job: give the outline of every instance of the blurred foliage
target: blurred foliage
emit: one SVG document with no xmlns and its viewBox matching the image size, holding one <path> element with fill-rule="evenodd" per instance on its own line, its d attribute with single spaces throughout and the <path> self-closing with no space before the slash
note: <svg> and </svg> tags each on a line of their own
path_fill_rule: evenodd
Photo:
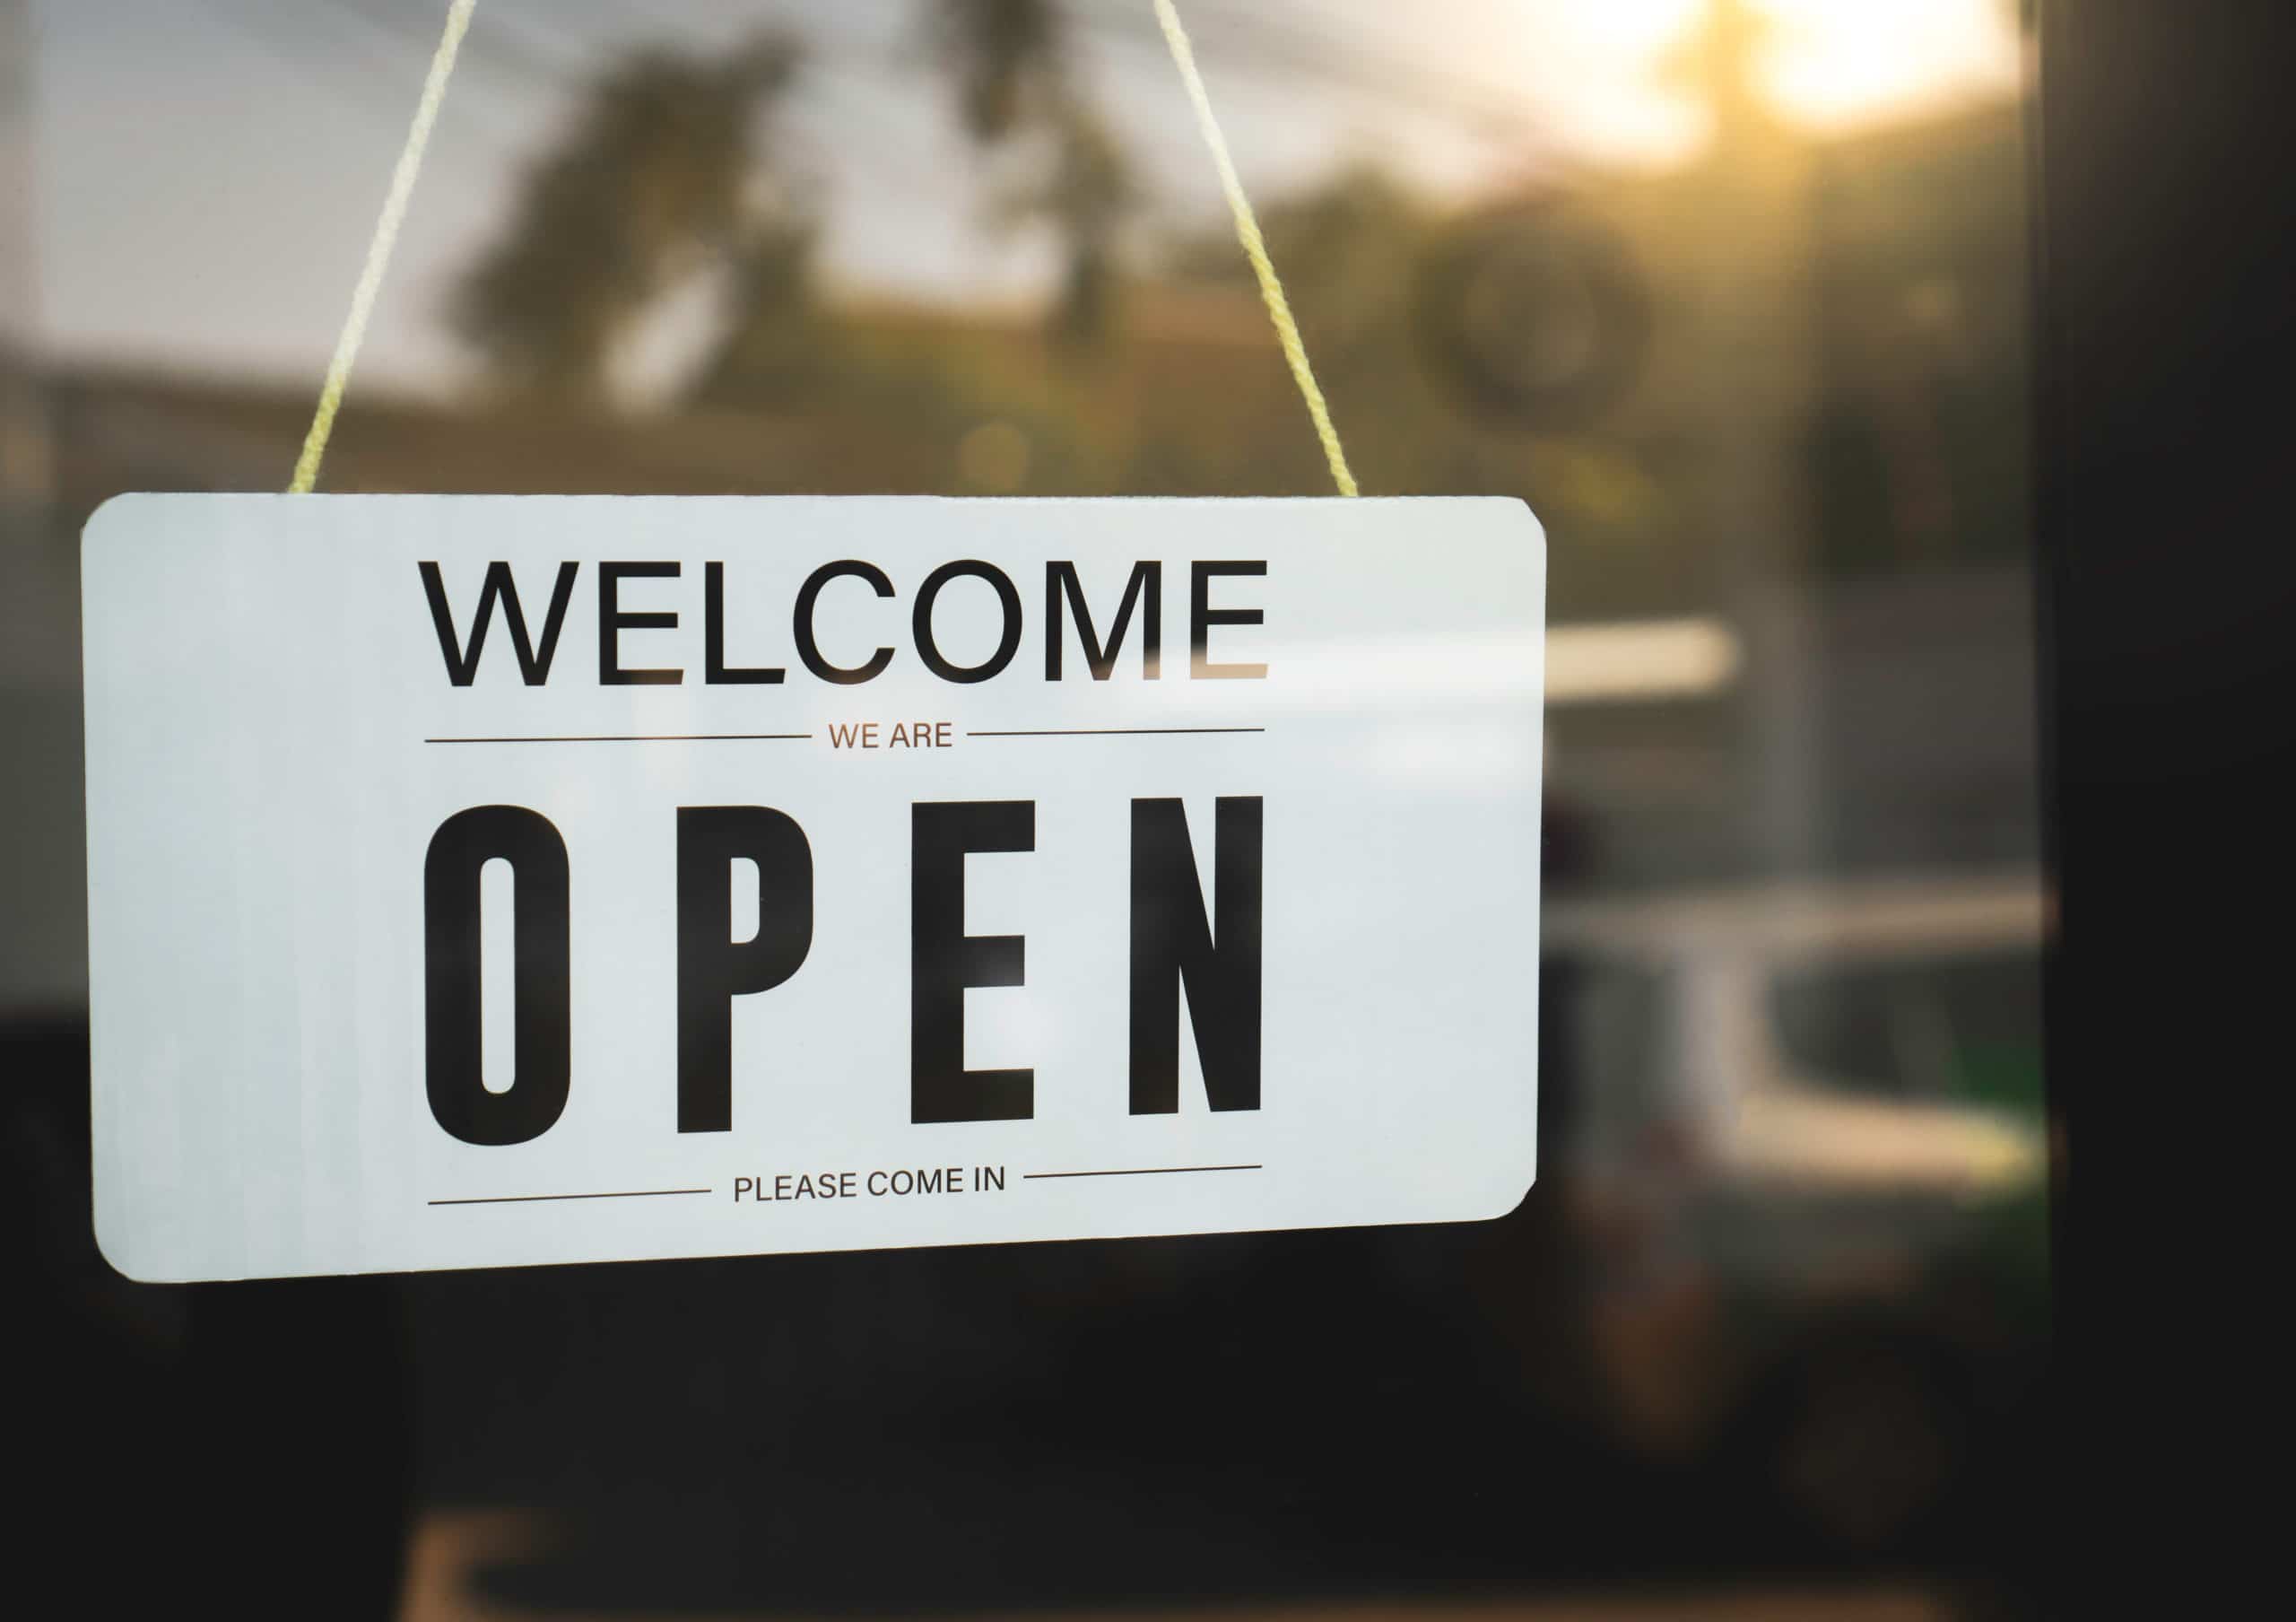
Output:
<svg viewBox="0 0 2296 1622">
<path fill-rule="evenodd" d="M 816 235 L 810 222 L 768 219 L 750 226 L 735 251 L 722 300 L 723 328 L 691 389 L 694 404 L 711 406 L 768 408 L 787 406 L 833 386 L 841 361 L 832 318 L 820 308 L 813 284 L 813 257 Z"/>
<path fill-rule="evenodd" d="M 2013 106 L 1981 107 L 1853 135 L 1813 139 L 1782 128 L 1744 93 L 1751 13 L 1721 5 L 1681 62 L 1727 125 L 1703 156 L 1663 174 L 1561 173 L 1463 208 L 1361 162 L 1296 194 L 1260 198 L 1263 226 L 1364 488 L 1378 493 L 1506 493 L 1529 499 L 1549 527 L 1556 594 L 1578 613 L 1667 612 L 1703 605 L 1723 579 L 1727 482 L 1751 457 L 1783 497 L 1741 523 L 1787 528 L 1772 556 L 1842 572 L 2021 556 L 2025 535 L 2022 166 Z M 800 72 L 797 49 L 777 37 L 714 59 L 646 51 L 601 78 L 557 149 L 530 176 L 513 224 L 463 283 L 456 318 L 497 383 L 580 402 L 599 392 L 615 344 L 677 287 L 706 269 L 721 285 L 719 324 L 683 394 L 689 408 L 770 415 L 822 436 L 833 453 L 802 461 L 804 487 L 1044 493 L 1323 493 L 1328 480 L 1224 215 L 1144 239 L 1135 163 L 1080 82 L 1068 8 L 1054 0 L 924 0 L 931 58 L 952 89 L 952 120 L 991 163 L 992 224 L 1050 226 L 1065 262 L 1042 322 L 827 298 L 816 283 L 813 222 L 787 201 L 767 118 Z"/>
<path fill-rule="evenodd" d="M 1101 120 L 1074 100 L 1064 100 L 1049 116 L 1051 153 L 1041 174 L 1008 192 L 1004 207 L 1012 217 L 1048 221 L 1063 238 L 1065 257 L 1062 285 L 1054 308 L 1054 336 L 1070 355 L 1087 353 L 1109 342 L 1114 330 L 1120 274 L 1118 258 L 1119 234 L 1141 198 L 1125 154 Z"/>
<path fill-rule="evenodd" d="M 928 37 L 941 63 L 954 79 L 961 125 L 982 147 L 1018 150 L 1024 172 L 1003 187 L 996 213 L 1006 226 L 1042 222 L 1058 234 L 1066 263 L 1053 314 L 1052 331 L 1065 353 L 1089 355 L 1112 336 L 1118 277 L 1117 256 L 1121 231 L 1141 199 L 1128 157 L 1076 80 L 1064 8 L 1054 0 L 933 0 Z"/>
<path fill-rule="evenodd" d="M 1833 573 L 1862 572 L 1951 558 L 2022 556 L 2030 530 L 2025 489 L 2028 452 L 2026 334 L 2029 294 L 2019 160 L 2013 135 L 1987 120 L 1941 130 L 1885 133 L 1822 153 L 1812 194 L 1816 230 L 1827 260 L 1815 314 L 1827 360 L 1804 448 L 1819 503 L 1813 531 L 1817 562 Z"/>
<path fill-rule="evenodd" d="M 934 0 L 932 40 L 956 82 L 962 120 L 969 134 L 977 141 L 992 142 L 1011 135 L 1026 121 L 1029 105 L 1042 99 L 1048 84 L 1064 96 L 1062 13 L 1055 0 Z"/>
<path fill-rule="evenodd" d="M 526 178 L 511 227 L 457 287 L 453 322 L 500 385 L 575 398 L 599 392 L 614 345 L 675 282 L 716 254 L 740 258 L 751 285 L 783 298 L 802 286 L 802 235 L 757 199 L 759 110 L 787 88 L 798 59 L 794 44 L 771 35 L 720 57 L 649 49 L 614 67 L 592 88 L 565 142 Z"/>
</svg>

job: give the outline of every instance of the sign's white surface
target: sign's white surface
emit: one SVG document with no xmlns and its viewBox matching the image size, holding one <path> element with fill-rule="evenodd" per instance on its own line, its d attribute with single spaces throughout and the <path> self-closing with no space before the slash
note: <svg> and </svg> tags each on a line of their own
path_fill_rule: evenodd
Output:
<svg viewBox="0 0 2296 1622">
<path fill-rule="evenodd" d="M 125 496 L 91 519 L 83 544 L 95 1226 L 105 1255 L 132 1278 L 183 1280 L 1478 1218 L 1511 1210 L 1534 1177 L 1544 541 L 1527 509 L 1510 500 L 1092 501 L 213 496 Z"/>
</svg>

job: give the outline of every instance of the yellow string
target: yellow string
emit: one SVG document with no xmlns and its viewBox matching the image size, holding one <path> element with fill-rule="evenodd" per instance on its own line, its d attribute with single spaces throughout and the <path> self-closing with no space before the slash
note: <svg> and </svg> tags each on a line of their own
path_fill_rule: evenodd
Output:
<svg viewBox="0 0 2296 1622">
<path fill-rule="evenodd" d="M 461 43 L 474 13 L 477 0 L 452 0 L 438 47 L 325 380 L 317 410 L 289 486 L 289 493 L 309 493 L 314 485 Z M 1211 153 L 1241 247 L 1254 271 L 1265 303 L 1341 495 L 1352 497 L 1360 493 L 1260 230 L 1207 97 L 1190 42 L 1171 0 L 1154 0 L 1155 12 L 1194 108 L 1199 129 Z"/>
<path fill-rule="evenodd" d="M 1198 72 L 1191 44 L 1171 0 L 1154 0 L 1154 8 L 1174 60 L 1192 101 L 1200 132 L 1210 149 L 1243 251 L 1252 267 L 1280 344 L 1323 448 L 1335 485 L 1343 496 L 1354 497 L 1359 493 L 1287 301 Z"/>
<path fill-rule="evenodd" d="M 418 107 L 393 177 L 347 316 L 328 369 L 317 410 L 295 468 L 288 493 L 300 494 L 311 493 L 379 288 L 463 39 L 470 24 L 478 0 L 452 0 L 441 40 L 432 58 Z"/>
</svg>

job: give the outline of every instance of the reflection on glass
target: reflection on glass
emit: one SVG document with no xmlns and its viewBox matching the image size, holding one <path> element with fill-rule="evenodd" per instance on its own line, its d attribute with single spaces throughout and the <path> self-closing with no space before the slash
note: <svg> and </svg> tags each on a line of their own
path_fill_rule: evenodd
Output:
<svg viewBox="0 0 2296 1622">
<path fill-rule="evenodd" d="M 2048 1344 L 2026 398 L 2028 333 L 2017 8 L 1996 0 L 1453 0 L 1412 7 L 1181 0 L 1356 471 L 1369 492 L 1522 495 L 1551 536 L 1541 1185 L 1517 1214 L 1488 1226 L 387 1280 L 281 1325 L 167 1307 L 105 1272 L 85 1239 L 86 1113 L 75 536 L 114 492 L 283 485 L 436 21 L 417 7 L 0 4 L 0 738 L 10 753 L 0 1027 L 9 1045 L 8 1177 L 45 1214 L 24 1321 L 42 1325 L 57 1369 L 101 1368 L 182 1457 L 286 1458 L 296 1432 L 340 1417 L 339 1485 L 405 1480 L 404 1528 L 379 1511 L 304 1529 L 343 1590 L 406 1565 L 405 1615 L 915 1613 L 1318 1606 L 1472 1576 L 1521 1594 L 1664 1591 L 1664 1615 L 2005 1616 L 2035 1454 L 2026 1391 Z M 1031 0 L 756 7 L 488 0 L 326 467 L 340 491 L 1318 494 L 1326 482 L 1144 7 Z M 1390 648 L 1326 661 L 1322 702 L 1490 691 L 1490 653 L 1397 629 Z M 1397 727 L 1353 765 L 1473 795 L 1528 746 L 1499 731 Z M 258 1350 L 282 1340 L 413 1396 L 406 1424 L 353 1424 L 352 1388 L 301 1393 Z M 197 1547 L 201 1491 L 152 1447 L 152 1485 L 129 1506 Z M 271 1369 L 226 1439 L 182 1431 L 231 1367 Z"/>
</svg>

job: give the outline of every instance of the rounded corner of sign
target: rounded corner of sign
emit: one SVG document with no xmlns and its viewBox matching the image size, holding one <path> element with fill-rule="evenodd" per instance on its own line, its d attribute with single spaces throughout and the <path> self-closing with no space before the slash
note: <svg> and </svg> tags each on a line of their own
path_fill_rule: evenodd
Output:
<svg viewBox="0 0 2296 1622">
<path fill-rule="evenodd" d="M 142 1285 L 166 1285 L 187 1282 L 183 1277 L 157 1263 L 156 1259 L 140 1253 L 136 1243 L 113 1229 L 113 1224 L 107 1221 L 104 1206 L 100 1199 L 91 1208 L 92 1236 L 99 1254 L 112 1270 L 131 1283 Z"/>
<path fill-rule="evenodd" d="M 1519 1185 L 1512 1176 L 1500 1181 L 1496 1199 L 1486 1200 L 1466 1216 L 1465 1221 L 1495 1222 L 1515 1215 L 1527 1199 L 1536 1185 L 1536 1167 L 1535 1163 L 1521 1175 Z"/>
<path fill-rule="evenodd" d="M 150 493 L 126 492 L 113 494 L 100 502 L 83 523 L 81 534 L 82 548 L 83 557 L 114 528 L 126 519 L 134 510 L 154 499 Z"/>
<path fill-rule="evenodd" d="M 1511 511 L 1519 511 L 1522 521 L 1528 523 L 1534 542 L 1543 550 L 1546 544 L 1547 536 L 1544 524 L 1526 498 L 1519 495 L 1508 495 L 1495 498 Z"/>
</svg>

